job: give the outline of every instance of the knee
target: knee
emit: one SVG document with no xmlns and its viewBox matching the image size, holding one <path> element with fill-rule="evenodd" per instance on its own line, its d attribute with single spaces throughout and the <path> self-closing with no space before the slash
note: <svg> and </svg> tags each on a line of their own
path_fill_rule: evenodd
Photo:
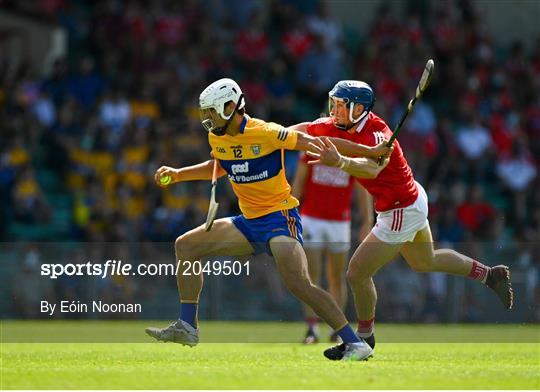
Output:
<svg viewBox="0 0 540 392">
<path fill-rule="evenodd" d="M 175 247 L 176 255 L 183 258 L 195 256 L 198 250 L 197 244 L 190 240 L 189 235 L 184 234 L 178 237 L 175 241 Z"/>
<path fill-rule="evenodd" d="M 182 236 L 178 236 L 175 241 L 175 249 L 176 251 L 180 250 L 183 244 L 184 240 L 183 236 L 181 235 Z"/>
<path fill-rule="evenodd" d="M 175 250 L 178 256 L 179 255 L 180 255 L 184 249 L 186 244 L 186 241 L 184 236 L 182 235 L 178 237 L 177 237 L 175 241 Z"/>
</svg>

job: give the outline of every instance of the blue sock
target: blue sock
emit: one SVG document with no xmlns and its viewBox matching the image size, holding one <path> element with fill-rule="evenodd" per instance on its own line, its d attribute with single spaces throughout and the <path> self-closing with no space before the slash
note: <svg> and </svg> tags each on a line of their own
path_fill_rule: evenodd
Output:
<svg viewBox="0 0 540 392">
<path fill-rule="evenodd" d="M 197 317 L 198 303 L 186 303 L 182 302 L 181 305 L 180 320 L 184 321 L 190 324 L 192 327 L 197 328 Z"/>
<path fill-rule="evenodd" d="M 344 343 L 355 343 L 360 341 L 359 339 L 349 324 L 346 324 L 344 327 L 337 331 L 337 334 L 340 336 Z"/>
</svg>

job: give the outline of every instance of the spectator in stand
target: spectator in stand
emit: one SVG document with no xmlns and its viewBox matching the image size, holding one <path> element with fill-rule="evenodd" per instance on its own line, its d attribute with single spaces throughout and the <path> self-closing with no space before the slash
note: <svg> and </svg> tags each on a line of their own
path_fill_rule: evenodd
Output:
<svg viewBox="0 0 540 392">
<path fill-rule="evenodd" d="M 464 202 L 459 205 L 457 211 L 458 220 L 465 228 L 478 238 L 485 238 L 488 232 L 488 230 L 497 216 L 497 211 L 489 202 L 484 199 L 481 186 L 476 184 L 472 186 Z"/>
<path fill-rule="evenodd" d="M 491 164 L 493 148 L 493 142 L 490 133 L 482 124 L 479 117 L 476 113 L 468 113 L 466 117 L 465 123 L 457 129 L 457 143 L 466 161 L 467 166 L 466 168 L 469 173 L 463 172 L 462 175 L 470 175 L 474 179 L 485 178 L 489 170 L 491 170 Z"/>
<path fill-rule="evenodd" d="M 505 156 L 501 156 L 497 166 L 497 173 L 504 185 L 510 193 L 513 202 L 512 213 L 509 217 L 513 220 L 516 226 L 520 226 L 524 224 L 527 218 L 527 190 L 537 174 L 535 163 L 523 139 L 516 139 L 512 147 L 511 153 Z"/>
<path fill-rule="evenodd" d="M 478 116 L 476 115 L 470 115 L 466 120 L 464 125 L 458 128 L 457 133 L 457 140 L 460 148 L 466 159 L 473 161 L 477 161 L 481 158 L 485 158 L 485 154 L 488 153 L 493 144 L 488 130 L 482 125 Z"/>
<path fill-rule="evenodd" d="M 51 216 L 51 210 L 41 189 L 35 177 L 34 169 L 29 165 L 22 169 L 15 183 L 13 190 L 13 206 L 15 214 L 21 221 L 25 221 L 30 223 L 39 222 L 47 222 Z"/>
<path fill-rule="evenodd" d="M 434 112 L 432 108 L 427 102 L 419 101 L 415 106 L 414 110 L 408 120 L 407 129 L 411 132 L 423 138 L 426 138 L 433 134 L 437 125 L 436 118 Z"/>
<path fill-rule="evenodd" d="M 241 80 L 243 91 L 247 99 L 254 104 L 255 108 L 252 112 L 252 116 L 259 118 L 268 118 L 269 102 L 269 96 L 267 86 L 265 83 L 265 78 L 262 70 L 255 70 L 247 74 L 245 79 Z"/>
<path fill-rule="evenodd" d="M 296 65 L 300 59 L 307 55 L 313 44 L 313 35 L 307 30 L 305 16 L 299 15 L 297 21 L 291 25 L 287 26 L 287 30 L 285 30 L 281 37 L 281 44 L 284 49 L 284 53 L 288 62 L 292 65 Z"/>
<path fill-rule="evenodd" d="M 89 57 L 85 57 L 80 62 L 79 71 L 70 78 L 68 84 L 68 92 L 83 106 L 86 111 L 91 111 L 95 103 L 104 90 L 105 86 L 105 82 L 99 72 L 95 68 L 95 62 L 93 58 Z"/>
<path fill-rule="evenodd" d="M 342 25 L 331 15 L 330 8 L 330 3 L 322 1 L 320 1 L 317 7 L 316 13 L 308 17 L 307 22 L 307 26 L 312 35 L 322 37 L 324 46 L 329 49 L 339 51 L 339 48 L 342 43 L 343 36 Z"/>
<path fill-rule="evenodd" d="M 63 102 L 68 93 L 68 67 L 65 59 L 59 59 L 54 62 L 52 71 L 50 76 L 44 80 L 41 87 L 43 92 L 50 96 L 52 100 L 56 107 L 59 107 Z"/>
<path fill-rule="evenodd" d="M 40 92 L 36 100 L 32 105 L 31 110 L 34 115 L 42 127 L 48 129 L 52 127 L 56 121 L 56 108 L 54 104 L 48 95 L 44 92 Z"/>
<path fill-rule="evenodd" d="M 287 73 L 286 63 L 279 59 L 274 59 L 271 65 L 270 74 L 266 86 L 268 90 L 268 95 L 269 113 L 268 118 L 274 118 L 281 123 L 289 124 L 293 123 L 292 115 L 290 108 L 294 107 L 295 99 L 294 90 L 291 81 L 288 76 Z"/>
<path fill-rule="evenodd" d="M 452 205 L 445 205 L 441 210 L 441 215 L 442 215 L 437 228 L 438 238 L 439 241 L 444 242 L 451 244 L 458 244 L 464 240 L 464 227 L 462 223 L 458 220 L 458 215 L 456 207 Z"/>
<path fill-rule="evenodd" d="M 236 50 L 236 54 L 244 67 L 253 72 L 257 67 L 262 65 L 269 60 L 270 54 L 270 39 L 264 28 L 264 22 L 262 13 L 257 9 L 252 12 L 250 19 L 250 22 L 245 30 L 241 30 L 237 33 L 235 45 Z"/>
<path fill-rule="evenodd" d="M 535 95 L 532 96 L 528 105 L 524 111 L 524 127 L 526 131 L 531 150 L 533 156 L 538 157 L 540 156 L 540 94 L 537 90 Z M 537 75 L 540 75 L 540 53 L 539 54 L 539 61 L 537 72 L 536 70 Z M 540 80 L 540 76 L 536 77 Z M 540 48 L 537 50 L 540 52 Z"/>
<path fill-rule="evenodd" d="M 100 106 L 99 111 L 100 121 L 114 133 L 118 134 L 121 136 L 127 123 L 130 119 L 131 114 L 130 105 L 126 99 L 118 89 L 117 89 L 107 93 Z"/>
<path fill-rule="evenodd" d="M 314 43 L 310 51 L 301 61 L 298 66 L 296 76 L 296 83 L 309 99 L 315 111 L 319 110 L 327 95 L 327 93 L 335 83 L 336 80 L 340 80 L 344 70 L 341 60 L 341 53 L 325 46 L 324 37 L 318 36 L 314 36 Z"/>
</svg>

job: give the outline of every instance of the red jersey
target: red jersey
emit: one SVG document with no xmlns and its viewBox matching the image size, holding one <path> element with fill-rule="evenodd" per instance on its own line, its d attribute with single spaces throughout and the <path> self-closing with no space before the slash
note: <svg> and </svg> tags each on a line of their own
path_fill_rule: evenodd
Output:
<svg viewBox="0 0 540 392">
<path fill-rule="evenodd" d="M 304 187 L 302 203 L 300 209 L 300 214 L 320 219 L 336 221 L 350 221 L 351 217 L 351 203 L 353 183 L 352 177 L 347 173 L 338 168 L 319 164 L 315 165 L 308 165 L 308 170 Z M 308 130 L 310 134 L 319 136 L 317 129 L 324 130 L 324 127 L 314 127 L 317 128 Z M 307 163 L 311 158 L 306 155 L 301 159 Z"/>
<path fill-rule="evenodd" d="M 412 172 L 404 156 L 398 141 L 396 139 L 389 164 L 383 169 L 375 179 L 355 178 L 374 198 L 375 208 L 378 212 L 407 207 L 415 202 L 418 196 L 418 192 Z M 307 128 L 309 134 L 313 136 L 322 136 L 337 137 L 368 146 L 374 146 L 391 137 L 392 132 L 386 123 L 371 111 L 366 118 L 357 126 L 347 131 L 340 130 L 335 127 L 332 119 L 327 117 L 319 119 L 309 124 Z M 336 204 L 332 204 L 331 208 L 342 208 Z M 350 198 L 346 204 L 350 209 Z M 323 207 L 317 203 L 317 209 Z"/>
</svg>

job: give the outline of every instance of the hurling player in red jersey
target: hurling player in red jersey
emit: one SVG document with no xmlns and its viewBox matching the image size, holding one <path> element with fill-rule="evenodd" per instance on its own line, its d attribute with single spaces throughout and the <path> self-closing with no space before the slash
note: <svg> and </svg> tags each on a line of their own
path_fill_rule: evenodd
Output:
<svg viewBox="0 0 540 392">
<path fill-rule="evenodd" d="M 514 301 L 508 267 L 502 265 L 490 267 L 450 249 L 434 249 L 428 218 L 428 203 L 426 193 L 421 185 L 415 181 L 411 170 L 397 141 L 386 166 L 381 170 L 366 169 L 365 158 L 351 158 L 341 155 L 329 139 L 322 138 L 318 143 L 318 153 L 308 152 L 315 160 L 309 163 L 318 163 L 341 168 L 359 181 L 373 197 L 377 214 L 376 224 L 352 256 L 347 272 L 347 279 L 352 288 L 358 319 L 358 335 L 374 348 L 374 323 L 377 294 L 372 278 L 378 270 L 400 253 L 412 269 L 419 272 L 442 272 L 475 279 L 493 289 L 504 306 L 510 310 Z M 316 120 L 325 125 L 329 137 L 338 137 L 371 147 L 390 138 L 392 132 L 386 123 L 371 111 L 375 102 L 374 92 L 367 83 L 359 81 L 339 81 L 329 93 L 330 118 Z M 340 345 L 327 350 L 324 354 L 331 359 L 341 359 L 344 346 Z M 295 126 L 299 131 L 309 129 L 305 123 Z"/>
<path fill-rule="evenodd" d="M 356 205 L 359 210 L 362 223 L 359 235 L 361 241 L 369 232 L 373 225 L 373 214 L 372 199 L 365 189 L 358 184 L 352 176 L 338 168 L 324 165 L 308 165 L 309 157 L 303 155 L 299 161 L 292 188 L 293 194 L 300 202 L 300 213 L 303 224 L 304 247 L 308 262 L 309 275 L 314 284 L 321 285 L 322 274 L 326 271 L 326 279 L 328 286 L 328 290 L 343 311 L 347 301 L 347 288 L 345 273 L 349 254 L 351 234 L 351 204 L 353 192 L 357 193 Z M 304 314 L 308 329 L 303 342 L 307 344 L 319 342 L 319 319 L 312 309 L 304 304 Z M 308 133 L 312 136 L 327 134 L 324 126 L 316 122 L 308 124 Z M 329 339 L 334 342 L 338 340 L 338 335 L 334 330 Z"/>
</svg>

